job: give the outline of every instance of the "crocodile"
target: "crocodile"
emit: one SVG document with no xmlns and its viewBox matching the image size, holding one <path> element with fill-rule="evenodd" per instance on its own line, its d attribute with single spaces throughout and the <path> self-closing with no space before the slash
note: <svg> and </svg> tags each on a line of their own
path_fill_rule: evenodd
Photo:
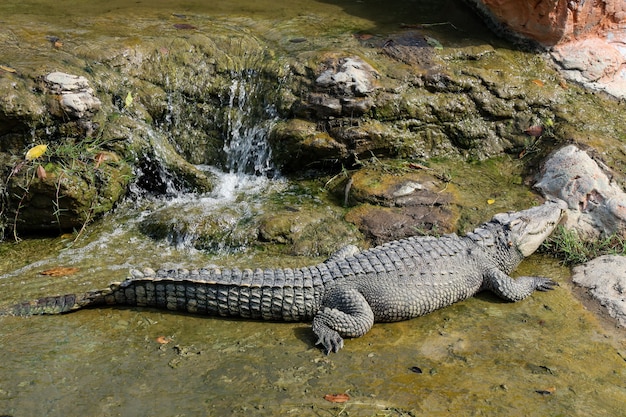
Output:
<svg viewBox="0 0 626 417">
<path fill-rule="evenodd" d="M 3 311 L 3 315 L 60 314 L 87 307 L 110 305 L 146 306 L 202 314 L 282 321 L 312 321 L 312 329 L 326 353 L 337 352 L 344 346 L 344 339 L 364 336 L 376 322 L 391 322 L 411 319 L 468 298 L 483 290 L 489 290 L 505 300 L 518 302 L 537 290 L 546 292 L 559 284 L 547 278 L 530 276 L 514 278 L 508 276 L 525 257 L 533 253 L 553 231 L 564 213 L 563 202 L 550 201 L 523 211 L 498 214 L 465 236 L 450 234 L 439 237 L 423 236 L 394 241 L 363 251 L 348 246 L 318 265 L 293 269 L 225 269 L 131 270 L 126 280 L 111 284 L 108 288 L 84 293 L 46 297 L 15 305 Z"/>
</svg>

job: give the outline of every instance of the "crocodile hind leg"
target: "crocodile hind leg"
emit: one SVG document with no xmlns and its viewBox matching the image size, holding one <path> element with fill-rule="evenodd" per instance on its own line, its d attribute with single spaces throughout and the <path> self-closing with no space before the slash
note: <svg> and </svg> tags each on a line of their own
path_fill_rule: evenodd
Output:
<svg viewBox="0 0 626 417">
<path fill-rule="evenodd" d="M 374 315 L 364 296 L 355 289 L 336 289 L 329 292 L 322 302 L 322 307 L 314 317 L 312 327 L 314 332 L 318 338 L 317 344 L 323 344 L 327 354 L 331 352 L 338 352 L 343 346 L 343 337 L 360 337 L 370 330 L 374 322 Z"/>
<path fill-rule="evenodd" d="M 483 288 L 491 291 L 501 298 L 510 301 L 519 301 L 532 294 L 535 290 L 542 291 L 551 290 L 559 284 L 547 278 L 530 276 L 524 276 L 513 278 L 498 270 L 493 270 L 488 273 L 484 279 Z"/>
</svg>

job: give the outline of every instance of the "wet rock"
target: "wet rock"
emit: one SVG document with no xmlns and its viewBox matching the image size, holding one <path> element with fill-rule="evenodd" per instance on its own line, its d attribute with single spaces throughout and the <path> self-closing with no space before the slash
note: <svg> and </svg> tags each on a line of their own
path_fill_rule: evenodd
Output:
<svg viewBox="0 0 626 417">
<path fill-rule="evenodd" d="M 256 241 L 258 233 L 257 225 L 249 215 L 236 208 L 225 207 L 221 210 L 207 213 L 202 205 L 188 202 L 175 204 L 152 212 L 139 224 L 140 231 L 153 239 L 166 241 L 173 246 L 179 248 L 193 248 L 209 252 L 229 253 L 244 250 L 248 246 Z"/>
<path fill-rule="evenodd" d="M 626 193 L 612 180 L 612 176 L 605 165 L 601 166 L 584 151 L 573 145 L 568 145 L 555 152 L 544 164 L 535 187 L 548 197 L 554 197 L 567 201 L 568 207 L 566 227 L 576 229 L 584 237 L 596 236 L 601 233 L 606 234 L 617 233 L 626 237 Z"/>
<path fill-rule="evenodd" d="M 46 109 L 40 96 L 36 95 L 33 91 L 32 81 L 21 79 L 11 74 L 10 76 L 0 77 L 0 137 L 10 133 L 21 133 L 30 129 L 46 113 Z M 4 140 L 0 142 L 0 149 L 5 150 L 8 146 Z"/>
<path fill-rule="evenodd" d="M 347 147 L 336 140 L 325 131 L 319 129 L 317 123 L 299 119 L 292 119 L 276 125 L 269 139 L 273 150 L 273 156 L 282 172 L 288 173 L 309 168 L 322 168 L 325 163 L 334 164 L 348 155 Z"/>
<path fill-rule="evenodd" d="M 373 92 L 375 88 L 375 80 L 378 76 L 377 71 L 371 66 L 358 57 L 346 57 L 337 59 L 329 59 L 324 64 L 325 70 L 319 75 L 315 81 L 316 85 L 321 89 L 331 91 L 344 97 L 358 96 L 366 96 Z"/>
<path fill-rule="evenodd" d="M 260 219 L 259 234 L 261 241 L 277 243 L 285 246 L 288 253 L 292 255 L 305 256 L 328 256 L 341 249 L 345 245 L 359 243 L 358 232 L 341 220 L 339 210 L 328 208 L 324 210 L 306 208 L 294 210 L 285 209 L 281 210 L 275 210 L 271 213 L 264 214 Z"/>
<path fill-rule="evenodd" d="M 436 56 L 433 50 L 433 45 L 437 45 L 441 48 L 439 42 L 417 31 L 405 31 L 392 35 L 386 38 L 380 46 L 384 54 L 391 58 L 407 65 L 417 71 L 426 71 L 431 72 L 436 70 L 438 66 Z"/>
<path fill-rule="evenodd" d="M 66 118 L 67 116 L 78 119 L 91 117 L 101 108 L 101 102 L 96 96 L 95 98 L 93 89 L 90 87 L 89 82 L 85 77 L 68 74 L 61 72 L 52 72 L 45 76 L 44 79 L 48 92 L 53 98 L 50 103 L 50 112 L 54 115 L 60 118 Z"/>
<path fill-rule="evenodd" d="M 370 97 L 377 88 L 376 79 L 380 76 L 374 68 L 359 57 L 342 57 L 332 56 L 325 59 L 318 70 L 318 74 L 314 81 L 312 90 L 304 102 L 300 103 L 297 112 L 301 115 L 307 114 L 322 119 L 341 116 L 359 116 L 366 113 L 374 106 L 374 101 Z"/>
<path fill-rule="evenodd" d="M 453 186 L 426 172 L 406 173 L 398 176 L 370 169 L 363 169 L 353 175 L 351 185 L 345 188 L 349 203 L 357 206 L 347 213 L 346 220 L 353 223 L 376 245 L 392 240 L 427 233 L 448 233 L 454 231 L 456 222 L 458 218 L 457 197 Z"/>
<path fill-rule="evenodd" d="M 52 234 L 80 229 L 95 218 L 111 210 L 118 200 L 126 194 L 128 183 L 131 177 L 131 168 L 115 153 L 102 151 L 90 158 L 82 161 L 74 160 L 75 170 L 70 170 L 62 165 L 50 162 L 43 164 L 32 162 L 21 171 L 11 177 L 7 187 L 8 192 L 11 197 L 7 209 L 8 214 L 13 221 L 8 228 L 15 229 L 18 234 Z M 36 176 L 33 172 L 39 169 L 45 171 L 45 177 Z"/>
<path fill-rule="evenodd" d="M 393 207 L 385 207 L 363 204 L 350 211 L 346 216 L 346 220 L 356 225 L 373 245 L 378 245 L 391 241 L 418 235 L 431 234 L 440 234 L 452 232 L 457 216 L 453 209 L 448 206 L 417 206 L 401 208 Z"/>
<path fill-rule="evenodd" d="M 244 251 L 251 246 L 265 245 L 270 243 L 282 248 L 286 254 L 301 256 L 328 256 L 346 244 L 359 243 L 358 232 L 341 220 L 340 210 L 329 207 L 325 210 L 314 207 L 291 208 L 287 207 L 277 208 L 266 203 L 263 207 L 265 213 L 258 208 L 235 205 L 228 207 L 206 209 L 206 205 L 200 202 L 188 201 L 171 205 L 152 212 L 141 221 L 140 230 L 151 238 L 165 241 L 178 248 L 193 248 L 213 253 L 226 253 Z"/>
<path fill-rule="evenodd" d="M 621 326 L 626 327 L 626 257 L 622 256 L 606 255 L 590 261 L 573 269 L 573 282 L 587 289 L 590 295 L 598 301 L 606 310 Z"/>
</svg>

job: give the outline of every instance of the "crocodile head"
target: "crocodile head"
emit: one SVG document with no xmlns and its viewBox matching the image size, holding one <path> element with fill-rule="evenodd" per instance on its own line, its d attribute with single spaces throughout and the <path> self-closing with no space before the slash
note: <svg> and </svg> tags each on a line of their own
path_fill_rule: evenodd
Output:
<svg viewBox="0 0 626 417">
<path fill-rule="evenodd" d="M 492 221 L 507 230 L 508 245 L 511 247 L 516 247 L 524 257 L 528 256 L 536 250 L 554 230 L 560 221 L 567 207 L 565 202 L 559 200 L 555 201 L 548 201 L 541 205 L 522 211 L 497 214 L 493 217 Z"/>
</svg>

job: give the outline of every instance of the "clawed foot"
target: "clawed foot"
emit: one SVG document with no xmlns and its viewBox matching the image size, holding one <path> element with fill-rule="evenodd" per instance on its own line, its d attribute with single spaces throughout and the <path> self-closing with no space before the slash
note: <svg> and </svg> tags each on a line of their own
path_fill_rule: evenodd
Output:
<svg viewBox="0 0 626 417">
<path fill-rule="evenodd" d="M 324 313 L 320 311 L 313 321 L 312 330 L 317 335 L 318 339 L 315 344 L 316 345 L 322 344 L 327 355 L 333 352 L 338 352 L 344 345 L 343 339 L 338 332 L 327 325 L 322 317 Z"/>
<path fill-rule="evenodd" d="M 321 344 L 324 348 L 327 355 L 332 352 L 337 353 L 344 345 L 343 338 L 336 331 L 328 329 L 329 330 L 322 334 L 318 334 L 318 339 L 315 345 Z"/>
<path fill-rule="evenodd" d="M 535 280 L 536 280 L 536 284 L 535 289 L 539 291 L 547 291 L 551 290 L 560 285 L 556 282 L 546 278 L 536 277 Z"/>
</svg>

